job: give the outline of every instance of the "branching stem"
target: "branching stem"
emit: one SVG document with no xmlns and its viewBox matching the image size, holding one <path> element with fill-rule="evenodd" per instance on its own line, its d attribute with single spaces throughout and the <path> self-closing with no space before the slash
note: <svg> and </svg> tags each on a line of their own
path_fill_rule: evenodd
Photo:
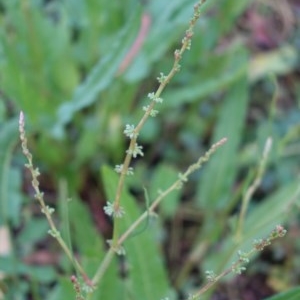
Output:
<svg viewBox="0 0 300 300">
<path fill-rule="evenodd" d="M 138 226 L 147 218 L 149 214 L 151 214 L 166 196 L 176 189 L 181 188 L 184 183 L 188 180 L 188 176 L 192 173 L 201 168 L 204 163 L 208 161 L 212 154 L 221 146 L 228 140 L 224 138 L 212 145 L 212 146 L 204 155 L 199 158 L 197 162 L 190 166 L 183 174 L 179 174 L 179 178 L 171 185 L 165 190 L 161 192 L 157 198 L 153 202 L 147 210 L 134 222 L 131 225 L 118 239 L 114 247 L 110 248 L 92 280 L 93 284 L 96 285 L 100 282 L 103 276 L 113 257 L 114 249 L 119 249 L 127 238 L 131 235 Z"/>
<path fill-rule="evenodd" d="M 136 127 L 135 127 L 133 136 L 130 141 L 127 153 L 124 160 L 122 170 L 117 187 L 115 197 L 113 202 L 114 210 L 117 211 L 120 209 L 121 203 L 121 197 L 124 186 L 125 178 L 132 159 L 132 152 L 136 144 L 138 136 L 140 132 L 150 115 L 157 103 L 155 99 L 159 98 L 162 93 L 167 85 L 170 81 L 180 69 L 180 62 L 182 58 L 183 53 L 188 49 L 190 49 L 192 36 L 193 36 L 193 30 L 196 23 L 200 16 L 200 9 L 202 5 L 207 1 L 205 0 L 200 0 L 194 7 L 194 12 L 193 16 L 190 21 L 189 27 L 186 31 L 184 38 L 182 40 L 182 44 L 180 49 L 175 50 L 174 55 L 174 62 L 173 66 L 168 75 L 163 77 L 160 81 L 160 85 L 154 94 L 154 99 L 153 99 Z M 111 247 L 116 249 L 120 233 L 119 232 L 119 224 L 120 220 L 115 217 L 114 221 L 112 242 Z"/>
</svg>

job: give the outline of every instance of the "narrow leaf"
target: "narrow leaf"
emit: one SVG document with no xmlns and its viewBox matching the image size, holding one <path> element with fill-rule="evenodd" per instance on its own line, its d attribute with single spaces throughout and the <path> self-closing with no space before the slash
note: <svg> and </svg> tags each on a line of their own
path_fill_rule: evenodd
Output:
<svg viewBox="0 0 300 300">
<path fill-rule="evenodd" d="M 220 110 L 220 114 L 218 123 L 214 133 L 213 140 L 216 141 L 224 137 L 228 137 L 228 142 L 211 159 L 200 181 L 198 188 L 198 194 L 199 204 L 206 209 L 206 211 L 213 211 L 217 209 L 223 209 L 228 204 L 231 193 L 230 191 L 233 184 L 237 169 L 237 162 L 236 157 L 238 149 L 242 136 L 242 132 L 248 99 L 247 82 L 246 76 L 242 76 L 239 80 L 235 82 L 228 93 Z"/>
<path fill-rule="evenodd" d="M 133 299 L 138 299 L 141 297 L 146 300 L 160 299 L 170 295 L 170 289 L 163 261 L 154 232 L 153 227 L 149 226 L 147 230 L 140 234 L 128 239 L 124 245 L 126 253 L 125 259 L 127 260 L 129 266 L 128 277 L 128 290 Z M 121 230 L 124 231 L 134 222 L 141 213 L 141 212 L 135 201 L 125 188 L 122 195 L 122 205 L 125 210 L 125 215 L 122 219 Z M 118 175 L 113 171 L 107 167 L 102 167 L 102 175 L 105 189 L 108 199 L 113 199 L 117 187 Z"/>
<path fill-rule="evenodd" d="M 265 300 L 296 300 L 300 299 L 300 287 L 295 287 L 297 288 L 289 289 L 291 290 L 279 294 L 271 297 L 266 298 Z"/>
<path fill-rule="evenodd" d="M 70 121 L 76 112 L 92 104 L 97 100 L 99 93 L 105 89 L 114 79 L 116 73 L 121 62 L 129 48 L 136 34 L 140 18 L 140 10 L 136 9 L 132 14 L 132 18 L 128 22 L 126 26 L 116 35 L 115 42 L 111 47 L 111 50 L 102 57 L 92 70 L 84 82 L 77 88 L 71 101 L 63 103 L 58 110 L 58 122 L 54 130 L 54 132 L 60 133 L 61 127 Z"/>
</svg>

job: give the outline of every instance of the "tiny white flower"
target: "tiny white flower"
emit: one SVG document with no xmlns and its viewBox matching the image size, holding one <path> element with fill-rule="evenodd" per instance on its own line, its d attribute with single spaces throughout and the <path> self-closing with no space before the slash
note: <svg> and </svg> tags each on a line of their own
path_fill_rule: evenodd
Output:
<svg viewBox="0 0 300 300">
<path fill-rule="evenodd" d="M 152 93 L 148 93 L 148 95 L 147 95 L 150 100 L 154 100 L 155 96 L 154 92 L 150 92 Z"/>
<path fill-rule="evenodd" d="M 115 171 L 118 173 L 122 173 L 123 168 L 123 164 L 119 164 L 121 165 L 116 165 L 115 167 Z"/>
<path fill-rule="evenodd" d="M 134 173 L 133 168 L 131 167 L 129 167 L 126 173 L 128 175 L 133 175 Z"/>
<path fill-rule="evenodd" d="M 50 215 L 54 213 L 55 209 L 49 206 L 45 206 L 47 207 L 41 209 L 41 212 L 45 214 L 49 213 Z"/>
<path fill-rule="evenodd" d="M 159 97 L 157 97 L 152 100 L 158 103 L 162 103 L 163 101 L 163 99 Z"/>
<path fill-rule="evenodd" d="M 243 252 L 240 250 L 238 250 L 238 252 L 239 260 L 245 263 L 249 263 L 249 259 L 247 253 Z"/>
<path fill-rule="evenodd" d="M 122 173 L 123 169 L 123 164 L 119 164 L 121 165 L 116 165 L 115 167 L 115 171 L 120 174 Z M 132 175 L 134 174 L 132 166 L 131 168 L 130 166 L 127 170 L 126 174 L 128 175 Z"/>
<path fill-rule="evenodd" d="M 150 114 L 151 117 L 155 117 L 159 112 L 157 110 L 151 109 Z M 146 105 L 148 106 L 144 106 L 143 109 L 144 111 L 148 111 L 150 106 L 151 105 Z"/>
<path fill-rule="evenodd" d="M 157 103 L 162 103 L 163 101 L 163 99 L 159 97 L 156 96 L 154 92 L 150 92 L 152 93 L 148 93 L 148 98 L 151 100 L 156 102 Z"/>
<path fill-rule="evenodd" d="M 111 217 L 116 218 L 122 218 L 125 213 L 124 208 L 120 206 L 116 208 L 114 204 L 108 201 L 107 200 L 106 206 L 103 207 L 105 214 L 106 214 Z"/>
<path fill-rule="evenodd" d="M 125 135 L 131 139 L 136 138 L 138 134 L 136 133 L 135 132 L 135 126 L 133 125 L 126 124 L 124 132 Z"/>
<path fill-rule="evenodd" d="M 114 211 L 113 204 L 111 202 L 107 201 L 106 206 L 103 207 L 105 214 L 107 214 L 109 216 L 113 216 Z"/>
<path fill-rule="evenodd" d="M 166 76 L 161 72 L 159 77 L 157 77 L 157 79 L 159 83 L 163 83 L 167 78 L 167 76 Z"/>
<path fill-rule="evenodd" d="M 160 111 L 152 109 L 150 113 L 151 118 L 152 117 L 156 117 L 159 112 Z"/>
<path fill-rule="evenodd" d="M 205 271 L 205 274 L 208 281 L 213 282 L 216 280 L 216 275 L 213 271 L 209 270 L 210 271 Z"/>
<path fill-rule="evenodd" d="M 143 147 L 138 145 L 139 144 L 135 143 L 134 149 L 128 149 L 126 152 L 126 153 L 132 155 L 135 159 L 138 155 L 142 156 L 144 155 L 144 154 L 142 150 Z"/>
</svg>

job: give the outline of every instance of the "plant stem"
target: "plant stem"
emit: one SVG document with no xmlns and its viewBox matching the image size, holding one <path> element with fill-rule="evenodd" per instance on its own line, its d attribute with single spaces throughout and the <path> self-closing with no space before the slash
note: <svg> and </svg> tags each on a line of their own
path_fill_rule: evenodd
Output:
<svg viewBox="0 0 300 300">
<path fill-rule="evenodd" d="M 270 245 L 274 239 L 276 239 L 285 236 L 286 232 L 287 232 L 281 225 L 277 225 L 272 231 L 267 238 L 255 241 L 254 240 L 253 246 L 249 252 L 245 253 L 239 252 L 239 258 L 228 268 L 216 276 L 213 276 L 203 287 L 190 297 L 187 299 L 191 299 L 195 300 L 207 291 L 211 287 L 219 281 L 223 277 L 227 275 L 232 272 L 234 272 L 239 275 L 246 268 L 240 266 L 246 265 L 245 264 L 249 263 L 249 259 L 253 256 L 254 253 L 261 251 L 263 251 L 265 247 Z"/>
<path fill-rule="evenodd" d="M 119 249 L 124 242 L 132 233 L 149 215 L 149 214 L 153 213 L 156 208 L 164 198 L 174 190 L 179 188 L 188 180 L 188 176 L 192 173 L 201 168 L 204 163 L 208 161 L 212 154 L 221 146 L 228 140 L 224 138 L 219 141 L 211 146 L 211 147 L 204 155 L 199 158 L 197 162 L 190 166 L 183 174 L 179 174 L 179 178 L 171 185 L 165 190 L 159 194 L 159 195 L 153 202 L 150 206 L 147 211 L 146 211 L 134 222 L 131 225 L 118 239 L 114 247 L 110 248 L 101 264 L 95 274 L 92 280 L 93 285 L 97 285 L 101 280 L 103 276 L 113 257 L 114 249 Z"/>
<path fill-rule="evenodd" d="M 207 0 L 200 0 L 194 7 L 194 13 L 189 23 L 189 27 L 186 31 L 184 38 L 182 40 L 182 44 L 180 49 L 175 50 L 174 55 L 174 63 L 172 68 L 168 74 L 161 80 L 158 88 L 154 94 L 154 98 L 159 98 L 162 93 L 167 85 L 170 81 L 180 69 L 180 62 L 182 58 L 183 53 L 188 49 L 190 49 L 193 32 L 194 27 L 197 21 L 200 17 L 200 8 Z M 152 100 L 150 104 L 136 127 L 134 131 L 134 136 L 131 140 L 128 149 L 127 153 L 124 160 L 123 165 L 122 171 L 120 176 L 113 204 L 115 211 L 119 210 L 121 203 L 121 197 L 124 186 L 125 179 L 132 157 L 131 150 L 133 150 L 136 144 L 138 135 L 144 125 L 151 114 L 151 112 L 157 103 L 155 100 Z M 114 221 L 112 242 L 111 247 L 116 248 L 118 243 L 119 233 L 119 227 L 118 223 L 121 221 L 117 218 L 115 218 Z"/>
<path fill-rule="evenodd" d="M 54 209 L 46 205 L 44 199 L 44 193 L 40 191 L 38 177 L 40 174 L 38 169 L 34 167 L 32 159 L 32 154 L 28 151 L 27 140 L 25 132 L 25 123 L 24 116 L 23 112 L 20 113 L 19 124 L 20 138 L 22 145 L 22 149 L 23 153 L 27 159 L 28 163 L 25 165 L 31 173 L 32 179 L 32 187 L 34 188 L 35 194 L 34 196 L 38 201 L 41 208 L 41 212 L 45 215 L 50 227 L 49 233 L 55 238 L 70 260 L 76 270 L 80 273 L 87 285 L 92 285 L 92 283 L 86 274 L 83 268 L 80 264 L 72 254 L 72 253 L 63 239 L 60 234 L 53 220 L 51 215 L 54 211 Z"/>
<path fill-rule="evenodd" d="M 248 208 L 249 203 L 254 193 L 260 184 L 264 173 L 265 171 L 267 160 L 272 144 L 272 139 L 268 138 L 265 144 L 265 145 L 262 157 L 259 164 L 257 174 L 253 182 L 247 190 L 242 200 L 242 205 L 239 217 L 237 230 L 236 234 L 236 238 L 237 242 L 241 240 L 242 236 L 242 234 L 246 212 Z"/>
</svg>

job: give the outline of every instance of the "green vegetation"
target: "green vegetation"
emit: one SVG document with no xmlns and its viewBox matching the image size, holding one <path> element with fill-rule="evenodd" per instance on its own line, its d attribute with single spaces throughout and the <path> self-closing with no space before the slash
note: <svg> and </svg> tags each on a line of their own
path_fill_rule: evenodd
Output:
<svg viewBox="0 0 300 300">
<path fill-rule="evenodd" d="M 296 14 L 299 4 L 267 1 L 223 0 L 208 0 L 200 7 L 201 17 L 194 25 L 191 48 L 183 53 L 174 50 L 189 48 L 189 21 L 192 17 L 194 0 L 117 1 L 97 0 L 81 1 L 3 0 L 0 4 L 0 282 L 0 299 L 68 300 L 99 299 L 198 299 L 202 288 L 211 287 L 200 299 L 241 298 L 249 289 L 255 299 L 299 299 L 299 263 L 299 209 L 300 133 L 299 36 L 300 24 Z M 251 282 L 262 281 L 263 288 L 237 288 L 239 277 Z M 19 120 L 20 110 L 25 115 L 26 138 L 24 134 L 24 118 L 20 120 L 22 148 L 20 144 Z M 33 157 L 33 164 L 21 153 L 28 148 Z M 31 183 L 31 173 L 37 175 L 37 166 L 40 174 L 37 182 Z M 134 176 L 124 176 L 131 168 Z M 144 113 L 148 118 L 139 126 Z M 45 214 L 50 222 L 51 234 Z"/>
</svg>

